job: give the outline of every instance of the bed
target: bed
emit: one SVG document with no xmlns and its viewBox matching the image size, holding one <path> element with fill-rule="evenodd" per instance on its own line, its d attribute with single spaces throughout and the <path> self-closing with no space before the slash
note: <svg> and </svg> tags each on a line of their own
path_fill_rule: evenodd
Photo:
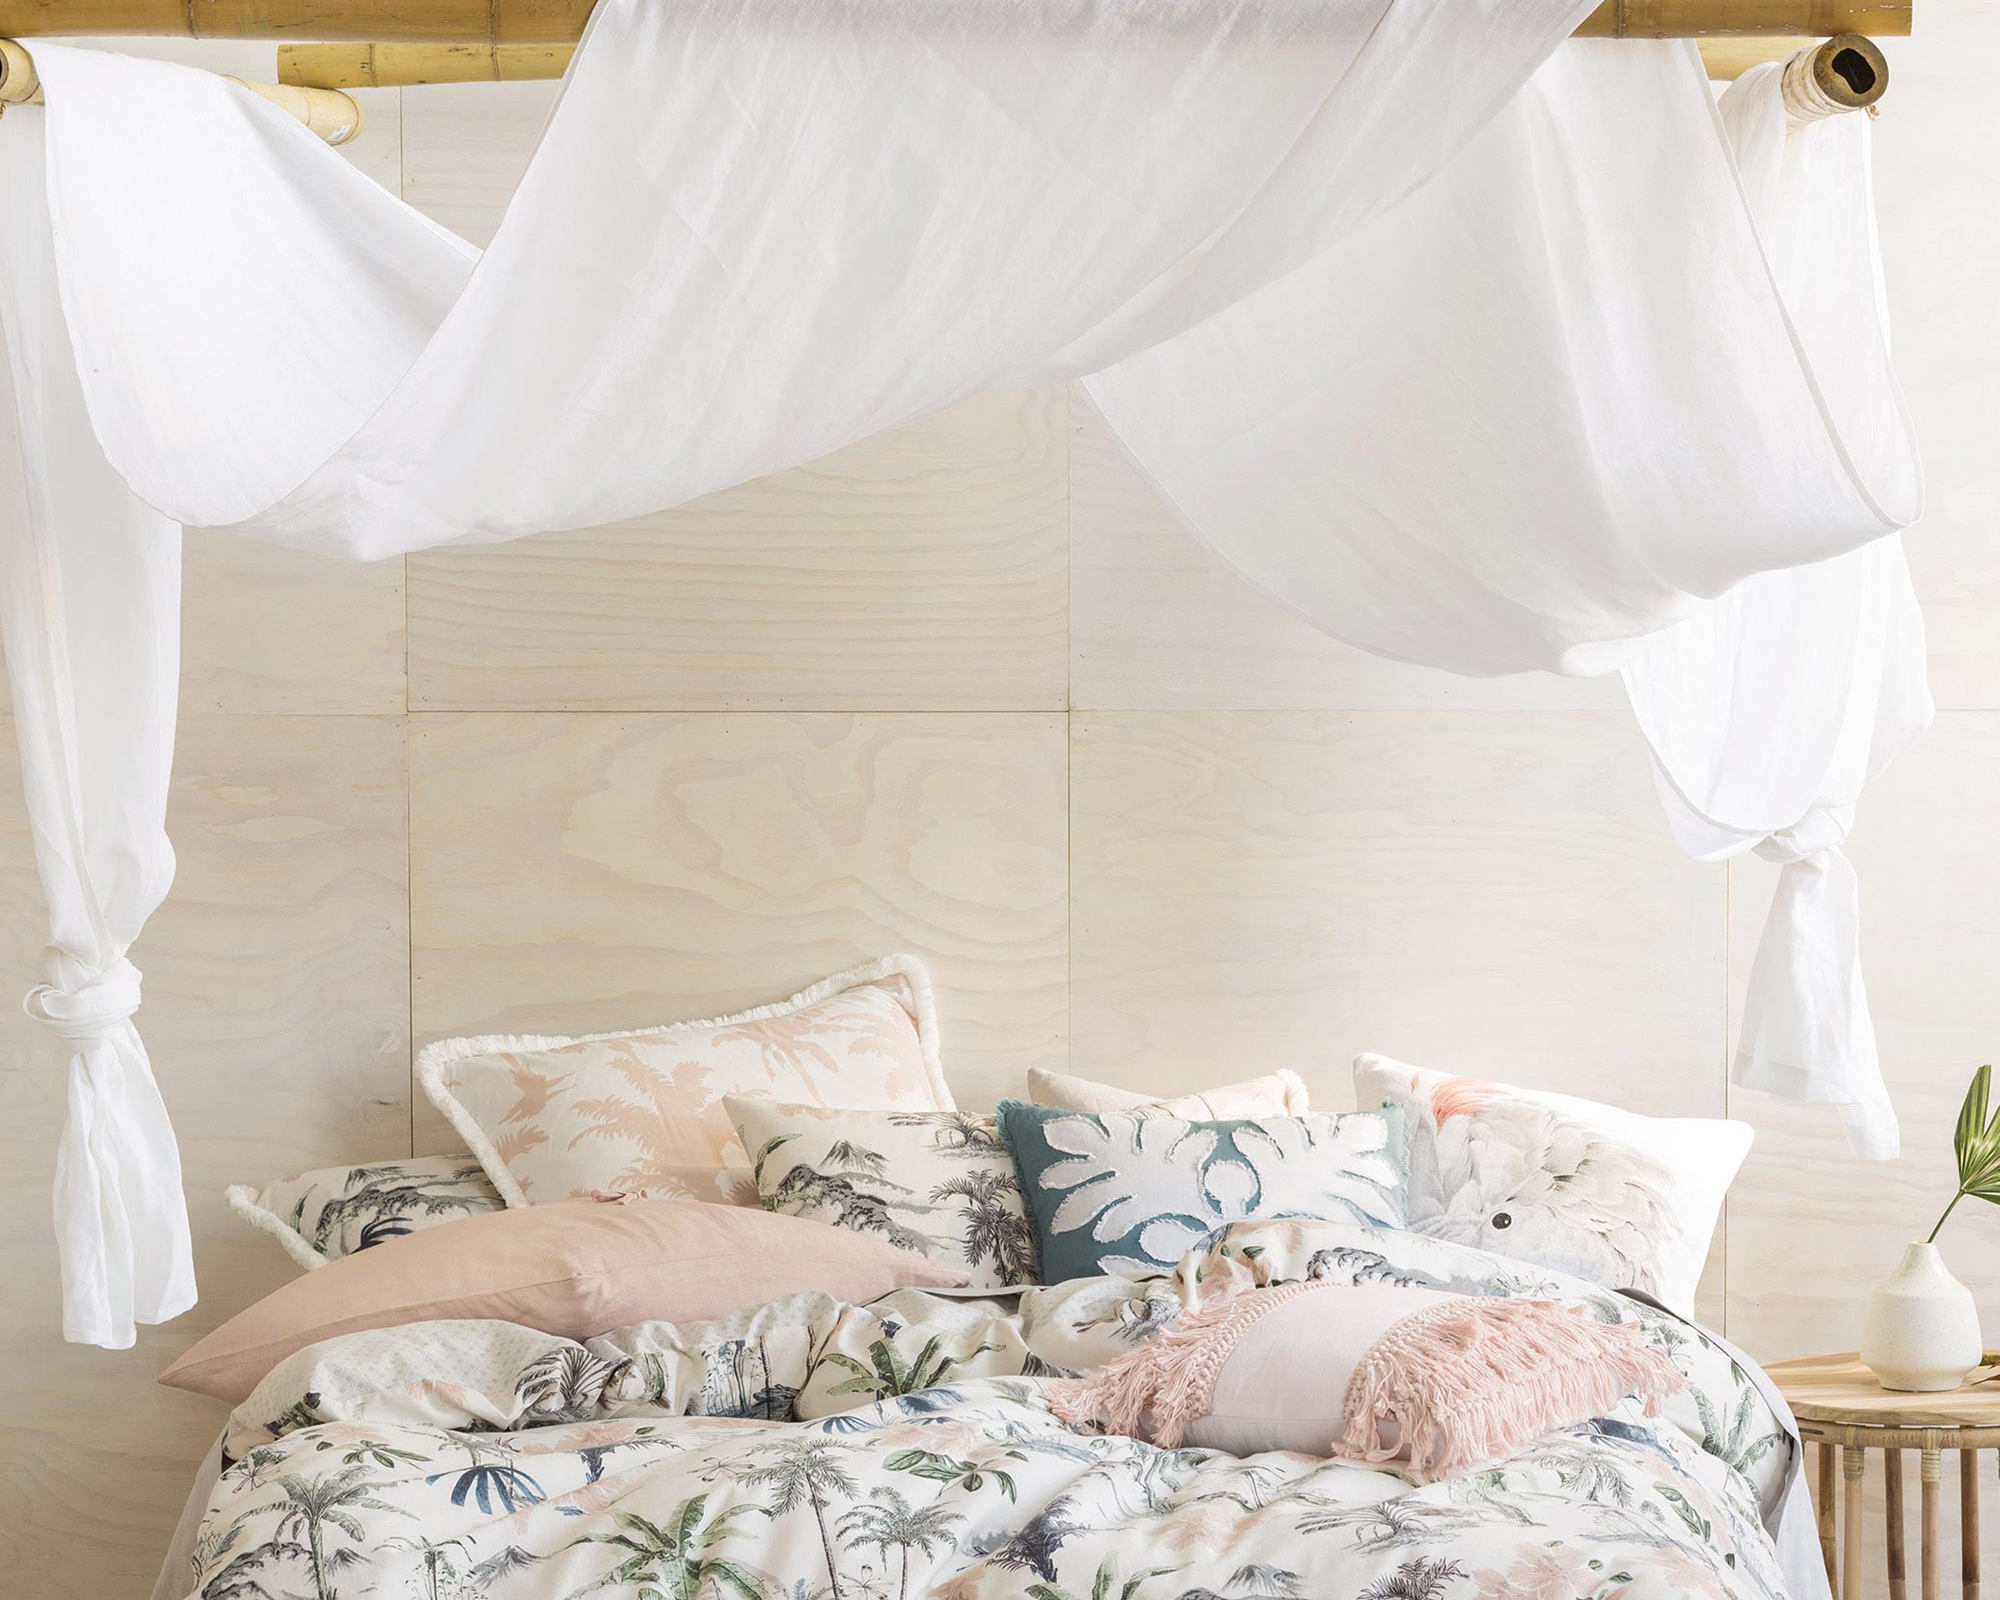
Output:
<svg viewBox="0 0 2000 1600">
<path fill-rule="evenodd" d="M 231 1414 L 212 1483 L 199 1484 L 154 1600 L 275 1600 L 281 1596 L 658 1600 L 957 1600 L 1014 1595 L 1039 1600 L 1586 1600 L 1664 1595 L 1813 1600 L 1827 1592 L 1800 1479 L 1801 1448 L 1788 1412 L 1753 1364 L 1711 1333 L 1639 1298 L 1431 1236 L 1348 1223 L 1260 1219 L 1223 1228 L 1163 1276 L 1107 1276 L 972 1298 L 902 1288 L 865 1306 L 794 1293 L 704 1324 L 637 1323 L 579 1342 L 492 1320 L 432 1321 L 345 1335 L 305 1348 L 279 1364 Z M 1176 1324 L 1223 1262 L 1265 1284 L 1332 1279 L 1325 1306 L 1338 1315 L 1338 1285 L 1396 1283 L 1555 1301 L 1639 1330 L 1689 1381 L 1653 1418 L 1630 1401 L 1473 1472 L 1418 1483 L 1408 1471 L 1294 1454 L 1171 1449 L 1064 1425 L 1046 1400 L 1053 1381 L 1101 1367 Z"/>
</svg>

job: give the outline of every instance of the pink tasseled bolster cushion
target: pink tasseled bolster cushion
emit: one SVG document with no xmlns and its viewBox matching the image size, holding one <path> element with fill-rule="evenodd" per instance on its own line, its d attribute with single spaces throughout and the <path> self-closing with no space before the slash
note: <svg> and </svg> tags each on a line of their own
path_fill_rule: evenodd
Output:
<svg viewBox="0 0 2000 1600">
<path fill-rule="evenodd" d="M 1445 1477 L 1506 1456 L 1558 1429 L 1607 1413 L 1629 1394 L 1644 1401 L 1649 1414 L 1686 1382 L 1666 1357 L 1646 1344 L 1637 1326 L 1599 1323 L 1580 1310 L 1544 1301 L 1492 1299 L 1395 1286 L 1304 1282 L 1241 1291 L 1187 1318 L 1096 1373 L 1051 1387 L 1050 1404 L 1057 1415 L 1075 1426 L 1092 1423 L 1169 1448 L 1185 1443 L 1243 1455 L 1279 1449 L 1372 1462 L 1406 1459 L 1420 1477 Z"/>
</svg>

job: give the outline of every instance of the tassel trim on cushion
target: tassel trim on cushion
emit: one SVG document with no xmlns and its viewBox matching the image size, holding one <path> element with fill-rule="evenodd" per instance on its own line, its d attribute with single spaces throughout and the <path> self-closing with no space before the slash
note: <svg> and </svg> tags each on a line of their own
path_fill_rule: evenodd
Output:
<svg viewBox="0 0 2000 1600">
<path fill-rule="evenodd" d="M 1231 1294 L 1208 1309 L 1186 1316 L 1130 1353 L 1087 1376 L 1054 1384 L 1045 1393 L 1053 1414 L 1071 1426 L 1100 1425 L 1106 1432 L 1146 1439 L 1165 1449 L 1179 1446 L 1189 1424 L 1209 1414 L 1219 1374 L 1242 1338 L 1263 1316 L 1305 1293 L 1343 1286 L 1334 1280 L 1309 1280 Z"/>
<path fill-rule="evenodd" d="M 1417 1476 L 1444 1477 L 1511 1454 L 1554 1431 L 1609 1412 L 1628 1394 L 1641 1399 L 1649 1416 L 1687 1381 L 1666 1356 L 1648 1345 L 1637 1325 L 1598 1323 L 1582 1311 L 1550 1302 L 1463 1296 L 1399 1318 L 1358 1362 L 1344 1396 L 1345 1435 L 1328 1443 L 1329 1455 L 1377 1464 L 1406 1455 Z M 1091 1375 L 1054 1384 L 1045 1392 L 1051 1411 L 1063 1421 L 1177 1448 L 1192 1423 L 1210 1414 L 1219 1377 L 1241 1340 L 1262 1318 L 1305 1293 L 1348 1287 L 1333 1280 L 1310 1280 L 1231 1293 L 1208 1309 L 1192 1314 Z M 1385 1443 L 1384 1424 L 1395 1424 L 1396 1437 Z"/>
<path fill-rule="evenodd" d="M 1350 1380 L 1343 1409 L 1348 1424 L 1333 1453 L 1348 1459 L 1379 1463 L 1406 1453 L 1416 1474 L 1441 1478 L 1505 1456 L 1559 1429 L 1609 1412 L 1628 1394 L 1642 1399 L 1647 1415 L 1657 1415 L 1662 1399 L 1681 1390 L 1687 1381 L 1666 1356 L 1645 1343 L 1637 1325 L 1599 1323 L 1578 1309 L 1534 1300 L 1493 1300 L 1468 1297 L 1427 1308 L 1398 1321 L 1364 1355 Z M 1384 1443 L 1382 1425 L 1392 1421 L 1400 1432 L 1395 1443 Z"/>
</svg>

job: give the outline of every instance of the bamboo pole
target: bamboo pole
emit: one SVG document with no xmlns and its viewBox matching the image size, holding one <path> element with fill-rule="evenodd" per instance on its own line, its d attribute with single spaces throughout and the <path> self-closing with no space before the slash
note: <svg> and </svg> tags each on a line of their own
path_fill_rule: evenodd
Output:
<svg viewBox="0 0 2000 1600">
<path fill-rule="evenodd" d="M 359 134 L 365 119 L 361 106 L 349 95 L 334 88 L 258 83 L 231 76 L 228 80 L 277 106 L 332 146 L 347 143 Z M 0 38 L 0 105 L 41 103 L 42 87 L 30 53 L 14 40 Z"/>
<path fill-rule="evenodd" d="M 0 0 L 0 36 L 124 35 L 467 44 L 573 44 L 580 35 L 593 0 Z M 1823 37 L 1847 32 L 1887 37 L 1909 34 L 1914 0 L 1604 0 L 1575 31 L 1583 37 L 1694 37 L 1728 35 Z"/>
<path fill-rule="evenodd" d="M 470 82 L 537 81 L 563 77 L 576 48 L 572 45 L 411 44 L 385 43 L 336 43 L 280 46 L 277 52 L 277 77 L 282 84 L 339 88 L 405 86 Z"/>
<path fill-rule="evenodd" d="M 1577 37 L 1655 38 L 1776 35 L 1820 37 L 1849 33 L 1887 37 L 1909 35 L 1915 0 L 1604 0 L 1574 32 Z"/>
<path fill-rule="evenodd" d="M 341 89 L 461 83 L 550 80 L 562 77 L 575 50 L 569 45 L 453 45 L 377 42 L 284 45 L 277 51 L 277 77 L 284 84 Z M 1700 39 L 1699 46 L 1711 80 L 1733 80 L 1759 63 L 1786 61 L 1799 51 L 1802 41 L 1795 35 L 1719 36 Z M 1864 105 L 1880 98 L 1879 87 Z M 1849 43 L 1858 36 L 1842 35 Z M 1885 68 L 1879 82 L 1886 83 Z"/>
</svg>

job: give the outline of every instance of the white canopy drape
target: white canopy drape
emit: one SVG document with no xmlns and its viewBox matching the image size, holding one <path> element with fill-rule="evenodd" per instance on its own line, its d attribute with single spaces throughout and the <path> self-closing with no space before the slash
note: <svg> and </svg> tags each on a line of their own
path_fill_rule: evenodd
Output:
<svg viewBox="0 0 2000 1600">
<path fill-rule="evenodd" d="M 0 465 L 6 644 L 54 939 L 38 1013 L 78 1042 L 59 1203 L 71 1337 L 119 1344 L 192 1298 L 171 1139 L 129 1013 L 138 980 L 123 955 L 172 874 L 161 822 L 171 732 L 176 525 L 201 525 L 356 558 L 616 520 L 786 467 L 980 393 L 1078 377 L 1162 493 L 1229 564 L 1322 628 L 1377 652 L 1464 672 L 1624 670 L 1682 841 L 1702 856 L 1753 847 L 1792 856 L 1743 1030 L 1751 1082 L 1846 1105 L 1876 1152 L 1892 1142 L 1853 952 L 1852 881 L 1835 848 L 1862 779 L 1922 727 L 1922 648 L 1892 532 L 1917 514 L 1916 456 L 1886 357 L 1860 119 L 1788 129 L 1770 73 L 1745 80 L 1719 122 L 1691 46 L 1562 43 L 1591 0 L 1039 0 L 971 7 L 940 0 L 602 0 L 534 161 L 484 258 L 368 182 L 274 109 L 203 73 L 38 45 L 47 106 L 0 123 L 0 199 L 10 220 L 0 296 L 22 447 Z M 1770 707 L 1797 736 L 1757 742 Z"/>
</svg>

